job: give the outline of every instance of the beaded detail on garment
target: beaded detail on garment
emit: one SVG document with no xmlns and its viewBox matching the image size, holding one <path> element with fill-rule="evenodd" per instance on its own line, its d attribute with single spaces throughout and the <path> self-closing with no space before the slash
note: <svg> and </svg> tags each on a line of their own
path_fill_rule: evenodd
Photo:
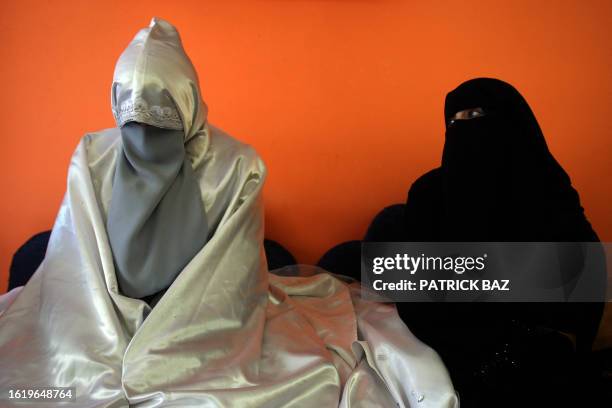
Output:
<svg viewBox="0 0 612 408">
<path fill-rule="evenodd" d="M 123 126 L 125 123 L 133 121 L 147 124 L 152 126 L 169 129 L 182 130 L 183 126 L 180 116 L 176 109 L 167 106 L 163 107 L 158 105 L 150 105 L 143 99 L 138 99 L 134 101 L 130 99 L 123 102 L 118 109 L 113 109 L 113 114 L 119 127 Z"/>
</svg>

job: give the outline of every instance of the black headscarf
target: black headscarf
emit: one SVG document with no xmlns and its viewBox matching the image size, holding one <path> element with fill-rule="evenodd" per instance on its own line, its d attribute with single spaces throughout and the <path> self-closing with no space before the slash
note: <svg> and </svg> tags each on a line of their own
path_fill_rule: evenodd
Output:
<svg viewBox="0 0 612 408">
<path fill-rule="evenodd" d="M 480 78 L 466 81 L 447 95 L 445 106 L 446 135 L 441 168 L 444 202 L 442 239 L 465 241 L 597 241 L 597 237 L 584 215 L 577 192 L 573 188 L 569 177 L 550 152 L 536 118 L 525 100 L 513 86 L 496 79 Z M 475 118 L 453 121 L 452 117 L 458 112 L 480 107 L 484 114 Z"/>
</svg>

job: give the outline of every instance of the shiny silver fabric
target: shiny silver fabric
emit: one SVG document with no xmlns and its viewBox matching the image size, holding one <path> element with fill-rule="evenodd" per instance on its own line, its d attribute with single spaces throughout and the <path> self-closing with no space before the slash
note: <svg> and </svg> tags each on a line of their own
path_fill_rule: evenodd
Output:
<svg viewBox="0 0 612 408">
<path fill-rule="evenodd" d="M 184 143 L 196 135 L 204 134 L 206 122 L 206 105 L 202 102 L 196 72 L 183 47 L 178 31 L 166 21 L 153 19 L 149 27 L 139 31 L 118 59 L 113 79 L 111 103 L 117 126 L 122 134 L 121 152 L 118 159 L 114 177 L 113 192 L 107 219 L 107 230 L 115 264 L 117 278 L 122 294 L 135 298 L 155 295 L 150 303 L 155 303 L 181 270 L 207 241 L 209 229 L 199 192 L 190 163 L 186 159 Z"/>
<path fill-rule="evenodd" d="M 67 191 L 55 223 L 44 262 L 25 287 L 5 303 L 0 315 L 0 391 L 21 387 L 76 386 L 76 407 L 367 407 L 456 407 L 458 403 L 447 373 L 436 353 L 416 339 L 402 323 L 393 306 L 364 301 L 358 289 L 320 270 L 305 272 L 306 266 L 298 266 L 307 277 L 281 277 L 268 273 L 263 248 L 263 220 L 262 189 L 266 174 L 265 166 L 253 149 L 206 124 L 202 131 L 189 138 L 185 148 L 196 178 L 213 235 L 206 245 L 193 257 L 152 310 L 144 301 L 123 296 L 119 291 L 105 224 L 121 137 L 118 128 L 87 134 L 80 142 L 70 163 Z M 34 406 L 4 399 L 0 406 Z M 36 402 L 37 407 L 58 406 L 54 403 Z M 179 83 L 184 73 L 175 72 Z"/>
<path fill-rule="evenodd" d="M 198 78 L 194 68 L 183 48 L 179 34 L 173 26 L 164 20 L 154 18 L 148 28 L 140 30 L 120 57 L 115 68 L 111 96 L 111 106 L 118 128 L 130 121 L 134 121 L 168 129 L 180 129 L 184 131 L 186 141 L 198 134 L 202 134 L 206 122 L 207 108 L 201 97 Z"/>
</svg>

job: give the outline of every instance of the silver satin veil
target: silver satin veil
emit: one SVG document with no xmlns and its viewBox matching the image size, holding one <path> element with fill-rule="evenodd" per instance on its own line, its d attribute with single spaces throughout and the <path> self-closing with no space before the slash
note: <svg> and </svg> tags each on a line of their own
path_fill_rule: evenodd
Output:
<svg viewBox="0 0 612 408">
<path fill-rule="evenodd" d="M 436 353 L 413 336 L 398 316 L 394 306 L 363 300 L 357 283 L 348 284 L 315 267 L 300 265 L 292 277 L 268 274 L 263 246 L 263 219 L 262 188 L 267 170 L 254 150 L 206 123 L 206 107 L 199 99 L 198 80 L 187 59 L 187 65 L 160 63 L 163 74 L 151 81 L 151 95 L 159 95 L 160 85 L 168 100 L 151 100 L 146 90 L 138 95 L 130 91 L 130 78 L 149 84 L 147 76 L 116 71 L 113 89 L 113 106 L 118 127 L 131 120 L 147 123 L 158 119 L 157 127 L 184 128 L 185 149 L 201 192 L 206 216 L 213 235 L 203 248 L 190 260 L 152 310 L 145 302 L 120 294 L 105 226 L 121 139 L 119 127 L 86 134 L 75 150 L 68 172 L 67 191 L 56 220 L 45 259 L 27 285 L 0 298 L 0 387 L 3 397 L 0 406 L 34 406 L 6 399 L 7 389 L 58 386 L 76 388 L 76 402 L 65 406 L 92 407 L 458 407 L 458 402 L 446 369 Z M 160 42 L 181 41 L 173 27 L 163 20 L 153 19 L 150 27 L 140 31 L 126 52 L 138 53 L 138 47 L 159 30 L 169 35 Z M 172 47 L 159 46 L 159 62 L 175 57 Z M 55 406 L 59 403 L 36 402 L 36 407 Z M 120 101 L 116 95 L 129 95 Z"/>
</svg>

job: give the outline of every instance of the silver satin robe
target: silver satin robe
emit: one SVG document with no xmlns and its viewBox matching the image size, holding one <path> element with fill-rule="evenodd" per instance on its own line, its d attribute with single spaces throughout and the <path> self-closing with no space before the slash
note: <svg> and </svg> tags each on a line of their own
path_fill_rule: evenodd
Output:
<svg viewBox="0 0 612 408">
<path fill-rule="evenodd" d="M 132 119 L 162 127 L 181 126 L 185 132 L 186 151 L 199 184 L 207 218 L 214 235 L 188 263 L 153 309 L 142 301 L 119 294 L 105 223 L 112 191 L 113 175 L 121 141 L 118 127 L 84 135 L 74 153 L 69 169 L 66 194 L 57 217 L 44 261 L 26 286 L 0 300 L 0 406 L 58 406 L 57 402 L 20 403 L 7 399 L 8 389 L 57 386 L 76 388 L 76 402 L 65 406 L 100 407 L 455 407 L 459 405 L 447 372 L 436 353 L 413 336 L 399 318 L 393 306 L 362 300 L 357 284 L 347 284 L 322 271 L 299 271 L 311 277 L 284 277 L 268 274 L 263 247 L 263 220 L 262 189 L 267 170 L 256 152 L 206 122 L 206 108 L 200 98 L 196 75 L 186 55 L 181 58 L 182 47 L 176 29 L 163 20 L 153 19 L 150 27 L 140 31 L 119 60 L 113 86 L 113 108 L 118 126 Z M 157 56 L 144 65 L 136 63 L 145 51 Z"/>
</svg>

